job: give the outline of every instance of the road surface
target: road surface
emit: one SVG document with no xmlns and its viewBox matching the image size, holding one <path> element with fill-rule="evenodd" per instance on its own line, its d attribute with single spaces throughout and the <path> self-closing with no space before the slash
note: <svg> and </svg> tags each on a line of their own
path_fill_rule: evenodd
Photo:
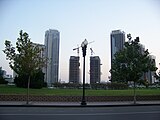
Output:
<svg viewBox="0 0 160 120">
<path fill-rule="evenodd" d="M 64 107 L 66 108 L 58 107 L 0 107 L 0 120 L 160 120 L 160 106 L 129 106 L 125 107 Z"/>
</svg>

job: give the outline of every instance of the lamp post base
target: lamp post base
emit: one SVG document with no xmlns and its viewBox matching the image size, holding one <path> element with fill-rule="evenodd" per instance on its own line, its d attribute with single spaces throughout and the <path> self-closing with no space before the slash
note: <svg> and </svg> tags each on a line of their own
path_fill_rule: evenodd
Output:
<svg viewBox="0 0 160 120">
<path fill-rule="evenodd" d="M 82 106 L 87 105 L 86 101 L 84 100 L 82 100 L 81 105 L 84 105 Z"/>
</svg>

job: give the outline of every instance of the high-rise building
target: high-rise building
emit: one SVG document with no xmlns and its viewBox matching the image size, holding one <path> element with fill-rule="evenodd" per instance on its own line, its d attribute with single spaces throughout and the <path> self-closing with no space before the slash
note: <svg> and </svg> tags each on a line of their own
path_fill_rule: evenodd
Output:
<svg viewBox="0 0 160 120">
<path fill-rule="evenodd" d="M 48 87 L 49 86 L 52 86 L 52 84 L 58 82 L 59 68 L 59 50 L 60 38 L 60 34 L 58 30 L 56 30 L 50 29 L 46 31 L 45 34 L 45 42 L 46 50 L 45 55 L 48 59 L 47 65 L 46 68 L 46 78 L 45 78 L 47 82 Z"/>
<path fill-rule="evenodd" d="M 112 31 L 110 35 L 111 41 L 111 64 L 112 62 L 112 61 L 114 58 L 115 53 L 123 49 L 124 48 L 125 38 L 125 33 L 123 31 L 119 30 L 115 30 L 113 31 Z"/>
<path fill-rule="evenodd" d="M 69 65 L 69 83 L 80 83 L 80 67 L 79 69 L 80 64 L 79 60 L 79 56 L 70 56 Z"/>
<path fill-rule="evenodd" d="M 101 62 L 99 56 L 91 56 L 90 59 L 90 84 L 95 83 L 100 83 L 101 77 Z"/>
<path fill-rule="evenodd" d="M 154 76 L 155 76 L 156 71 L 152 71 L 148 70 L 148 72 L 144 72 L 141 78 L 143 80 L 147 80 L 149 84 L 152 84 L 156 82 L 156 80 Z M 156 62 L 155 61 L 156 57 L 152 55 L 149 55 L 149 58 L 154 66 L 156 66 Z M 145 46 L 144 45 L 139 43 L 140 49 L 141 54 L 144 54 L 145 50 Z"/>
</svg>

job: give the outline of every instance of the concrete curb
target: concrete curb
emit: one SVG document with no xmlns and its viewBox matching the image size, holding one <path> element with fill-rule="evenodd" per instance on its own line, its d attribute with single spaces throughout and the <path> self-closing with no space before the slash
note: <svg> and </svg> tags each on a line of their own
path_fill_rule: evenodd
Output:
<svg viewBox="0 0 160 120">
<path fill-rule="evenodd" d="M 136 103 L 138 104 L 107 104 L 109 105 L 105 104 L 99 104 L 99 105 L 97 104 L 93 104 L 85 105 L 78 104 L 74 105 L 76 104 L 73 105 L 69 104 L 71 105 L 65 104 L 66 105 L 62 104 L 64 105 L 57 104 L 59 105 L 45 104 L 27 104 L 29 105 L 25 104 L 20 104 L 18 105 L 14 104 L 16 105 L 12 104 L 13 105 L 9 104 L 11 105 L 7 104 L 2 105 L 4 104 L 0 104 L 0 107 L 122 107 L 137 106 L 160 106 L 160 103 L 156 104 L 151 103 L 149 104 L 140 104 Z"/>
</svg>

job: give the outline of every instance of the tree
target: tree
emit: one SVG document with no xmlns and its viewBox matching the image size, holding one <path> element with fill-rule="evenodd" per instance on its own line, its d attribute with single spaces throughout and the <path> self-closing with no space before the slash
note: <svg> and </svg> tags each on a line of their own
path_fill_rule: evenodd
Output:
<svg viewBox="0 0 160 120">
<path fill-rule="evenodd" d="M 42 68 L 45 64 L 47 59 L 41 56 L 41 51 L 42 53 L 43 49 L 38 47 L 38 45 L 32 43 L 30 37 L 29 39 L 29 35 L 25 32 L 23 33 L 22 29 L 19 34 L 20 36 L 18 39 L 17 37 L 16 48 L 14 47 L 13 46 L 10 41 L 6 40 L 5 43 L 5 50 L 2 51 L 6 54 L 6 59 L 9 60 L 9 64 L 11 68 L 12 69 L 18 74 L 19 78 L 25 79 L 23 81 L 24 84 L 27 83 L 28 89 L 28 93 L 27 93 L 29 96 L 30 79 L 36 72 L 37 70 L 41 70 Z"/>
<path fill-rule="evenodd" d="M 123 50 L 120 51 L 115 54 L 115 58 L 112 63 L 112 67 L 110 71 L 111 75 L 111 81 L 113 82 L 124 83 L 128 83 L 128 81 L 133 81 L 134 83 L 134 89 L 135 87 L 135 83 L 139 81 L 143 74 L 144 73 L 148 72 L 150 69 L 150 71 L 154 71 L 157 69 L 154 64 L 152 60 L 151 58 L 150 60 L 148 49 L 147 50 L 143 50 L 139 42 L 139 37 L 136 37 L 136 39 L 132 40 L 132 38 L 130 34 L 127 35 L 128 41 L 129 42 L 125 42 L 124 46 L 125 46 Z M 135 94 L 135 91 L 134 92 Z"/>
</svg>

